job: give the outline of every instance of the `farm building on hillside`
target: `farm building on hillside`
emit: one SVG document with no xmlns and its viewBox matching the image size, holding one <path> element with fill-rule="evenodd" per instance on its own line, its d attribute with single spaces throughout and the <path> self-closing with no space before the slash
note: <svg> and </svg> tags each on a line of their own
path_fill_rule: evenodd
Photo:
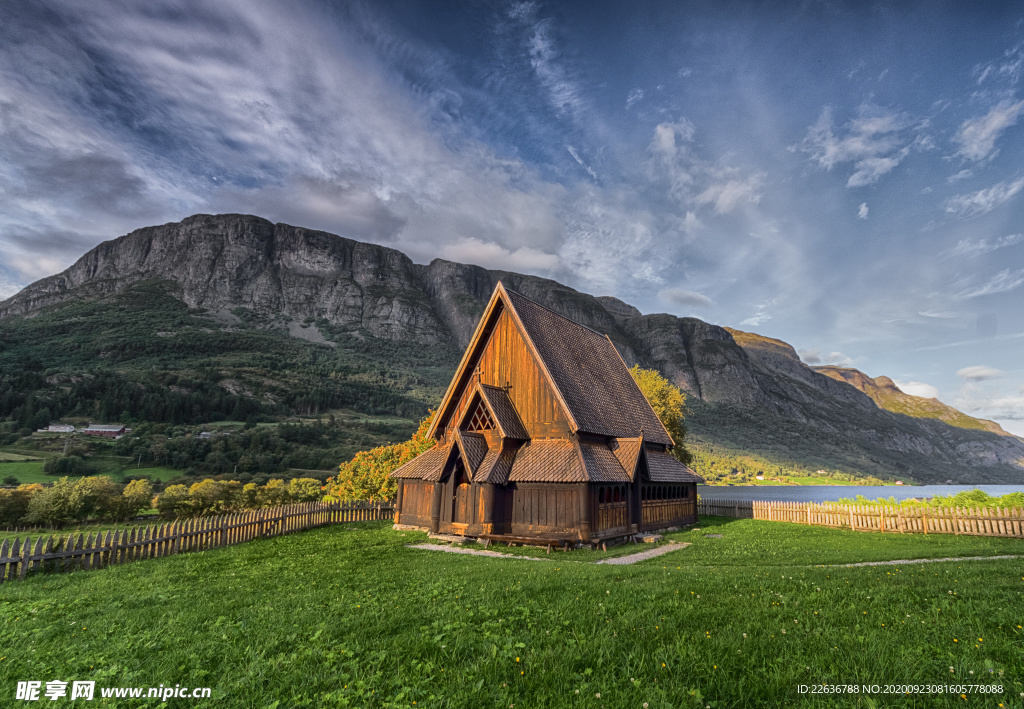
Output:
<svg viewBox="0 0 1024 709">
<path fill-rule="evenodd" d="M 128 430 L 125 426 L 120 424 L 110 425 L 99 425 L 89 424 L 89 426 L 80 430 L 81 434 L 112 438 L 118 438 L 125 434 Z"/>
<path fill-rule="evenodd" d="M 391 474 L 397 479 L 396 524 L 484 539 L 562 544 L 579 541 L 590 543 L 696 521 L 696 483 L 704 480 L 672 456 L 673 440 L 641 392 L 609 338 L 561 316 L 498 283 L 427 434 L 436 440 L 435 446 Z"/>
</svg>

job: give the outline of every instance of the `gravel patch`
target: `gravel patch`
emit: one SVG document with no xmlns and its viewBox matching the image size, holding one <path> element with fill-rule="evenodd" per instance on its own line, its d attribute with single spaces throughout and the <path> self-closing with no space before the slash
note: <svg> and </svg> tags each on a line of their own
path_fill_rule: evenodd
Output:
<svg viewBox="0 0 1024 709">
<path fill-rule="evenodd" d="M 659 556 L 689 546 L 689 543 L 671 543 L 644 551 L 624 556 L 600 560 L 592 563 L 596 564 L 627 565 L 636 563 L 643 560 Z"/>
<path fill-rule="evenodd" d="M 557 561 L 564 563 L 564 559 L 554 559 L 517 555 L 513 555 L 487 550 L 465 549 L 443 545 L 425 543 L 405 545 L 409 548 L 470 555 L 539 561 Z M 689 543 L 670 543 L 665 545 L 644 551 L 619 557 L 611 558 L 587 563 L 600 564 L 627 565 L 636 563 L 643 560 L 659 556 L 666 553 L 689 546 Z"/>
<path fill-rule="evenodd" d="M 899 565 L 940 562 L 951 562 L 1002 559 L 1009 559 L 1022 558 L 1021 555 L 1002 555 L 1000 556 L 968 557 L 959 557 L 928 559 L 880 561 L 872 562 L 865 562 L 850 564 L 840 565 L 846 567 L 876 566 L 883 565 Z"/>
<path fill-rule="evenodd" d="M 469 555 L 495 557 L 539 561 L 548 561 L 548 559 L 526 556 L 505 554 L 497 552 L 485 550 L 465 549 L 449 546 L 425 543 L 424 544 L 406 545 L 409 548 Z"/>
</svg>

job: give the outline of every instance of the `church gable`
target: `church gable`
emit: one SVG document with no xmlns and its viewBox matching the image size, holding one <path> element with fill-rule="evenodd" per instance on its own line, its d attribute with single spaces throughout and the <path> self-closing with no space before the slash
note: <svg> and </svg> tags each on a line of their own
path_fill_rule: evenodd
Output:
<svg viewBox="0 0 1024 709">
<path fill-rule="evenodd" d="M 460 371 L 439 411 L 438 432 L 443 431 L 443 439 L 447 440 L 468 414 L 475 415 L 470 409 L 477 406 L 481 397 L 487 400 L 490 416 L 494 425 L 503 429 L 502 435 L 518 439 L 555 437 L 569 434 L 569 421 L 555 391 L 532 350 L 501 300 L 493 304 L 489 325 L 478 332 L 478 341 L 470 345 L 468 355 L 460 366 Z"/>
</svg>

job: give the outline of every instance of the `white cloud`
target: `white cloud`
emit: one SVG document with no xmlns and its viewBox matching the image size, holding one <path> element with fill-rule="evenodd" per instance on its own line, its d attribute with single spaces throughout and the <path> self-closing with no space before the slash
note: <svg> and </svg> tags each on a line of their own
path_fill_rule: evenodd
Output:
<svg viewBox="0 0 1024 709">
<path fill-rule="evenodd" d="M 843 367 L 851 367 L 855 361 L 841 352 L 835 351 L 823 354 L 819 348 L 798 349 L 798 354 L 804 363 L 813 366 L 823 366 L 825 365 Z"/>
<path fill-rule="evenodd" d="M 570 154 L 580 166 L 584 168 L 591 177 L 596 180 L 598 179 L 597 173 L 587 164 L 583 161 L 574 147 L 568 144 L 566 147 Z"/>
<path fill-rule="evenodd" d="M 982 365 L 976 365 L 974 366 L 964 367 L 956 372 L 957 376 L 963 379 L 971 381 L 980 381 L 988 379 L 997 378 L 1003 374 L 1000 370 L 990 367 Z"/>
<path fill-rule="evenodd" d="M 772 315 L 765 313 L 759 313 L 740 322 L 741 326 L 756 327 L 772 319 Z"/>
<path fill-rule="evenodd" d="M 922 124 L 914 124 L 905 114 L 886 111 L 863 105 L 860 117 L 852 120 L 839 131 L 835 128 L 830 107 L 824 108 L 817 122 L 809 128 L 806 137 L 791 149 L 807 153 L 818 166 L 829 171 L 843 163 L 853 163 L 854 171 L 848 179 L 847 186 L 853 188 L 871 185 L 898 166 L 909 154 L 911 146 L 923 150 L 930 147 L 929 139 L 921 133 Z"/>
<path fill-rule="evenodd" d="M 1024 241 L 1024 234 L 1017 233 L 1004 236 L 993 239 L 961 240 L 952 248 L 942 252 L 941 256 L 950 257 L 965 257 L 982 255 L 1003 248 L 1015 245 Z"/>
<path fill-rule="evenodd" d="M 952 295 L 954 300 L 963 300 L 1006 292 L 1013 290 L 1024 284 L 1024 269 L 1015 271 L 1005 269 L 987 280 L 980 283 L 962 283 L 960 289 Z"/>
<path fill-rule="evenodd" d="M 1020 388 L 1015 392 L 1008 392 L 1003 388 L 995 386 L 988 386 L 968 382 L 961 387 L 954 402 L 955 406 L 962 411 L 983 418 L 1000 421 L 1019 422 L 1024 421 L 1024 388 Z M 1018 430 L 1022 427 L 1015 426 Z"/>
<path fill-rule="evenodd" d="M 1005 180 L 989 187 L 975 192 L 956 195 L 946 200 L 944 204 L 945 213 L 955 217 L 968 217 L 987 213 L 1011 199 L 1024 188 L 1024 177 L 1011 182 Z"/>
<path fill-rule="evenodd" d="M 756 204 L 760 201 L 764 180 L 764 174 L 758 173 L 712 183 L 702 192 L 696 196 L 695 201 L 698 205 L 713 204 L 716 212 L 720 214 L 724 214 L 732 211 L 743 204 Z"/>
<path fill-rule="evenodd" d="M 492 269 L 530 271 L 552 271 L 559 265 L 559 256 L 528 247 L 521 247 L 512 251 L 496 243 L 473 238 L 465 238 L 456 243 L 445 245 L 441 250 L 442 257 L 449 260 L 477 265 Z"/>
<path fill-rule="evenodd" d="M 965 168 L 954 174 L 946 178 L 947 184 L 952 184 L 956 182 L 964 179 L 968 179 L 974 175 L 973 170 Z"/>
<path fill-rule="evenodd" d="M 869 213 L 869 209 L 866 201 L 859 206 L 858 211 L 858 217 L 863 220 L 867 220 Z"/>
<path fill-rule="evenodd" d="M 909 148 L 904 148 L 896 154 L 888 157 L 872 157 L 857 161 L 855 165 L 856 170 L 847 181 L 847 187 L 861 187 L 870 185 L 895 168 L 909 153 Z"/>
<path fill-rule="evenodd" d="M 644 91 L 640 88 L 634 88 L 629 93 L 626 100 L 625 106 L 627 110 L 635 104 L 644 98 Z"/>
<path fill-rule="evenodd" d="M 960 147 L 956 154 L 968 160 L 977 162 L 995 157 L 998 152 L 995 144 L 1000 135 L 1008 128 L 1015 125 L 1024 107 L 1024 101 L 1013 103 L 1005 99 L 992 108 L 986 115 L 966 120 L 962 125 L 954 140 Z"/>
<path fill-rule="evenodd" d="M 746 172 L 737 167 L 715 164 L 697 157 L 691 148 L 696 128 L 689 120 L 683 118 L 676 122 L 664 122 L 656 126 L 648 149 L 652 157 L 651 167 L 655 181 L 666 180 L 669 195 L 683 204 L 697 206 L 713 206 L 715 213 L 726 214 L 746 204 L 756 204 L 760 201 L 765 180 L 765 174 L 760 172 Z"/>
<path fill-rule="evenodd" d="M 938 390 L 935 386 L 922 382 L 911 381 L 907 382 L 894 380 L 895 384 L 903 393 L 929 399 L 933 399 L 938 397 Z"/>
<path fill-rule="evenodd" d="M 1024 70 L 1024 44 L 1019 44 L 1003 52 L 1003 59 L 975 66 L 973 72 L 977 77 L 977 83 L 981 86 L 986 80 L 1003 79 L 1015 84 L 1019 80 Z"/>
<path fill-rule="evenodd" d="M 706 296 L 697 292 L 678 288 L 661 289 L 658 294 L 663 301 L 678 306 L 688 306 L 705 307 L 713 305 L 713 301 Z"/>
</svg>

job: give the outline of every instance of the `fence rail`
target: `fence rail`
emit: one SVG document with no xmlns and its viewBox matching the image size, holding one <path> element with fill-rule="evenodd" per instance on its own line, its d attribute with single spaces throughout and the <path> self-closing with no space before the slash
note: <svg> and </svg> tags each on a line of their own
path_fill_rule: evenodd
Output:
<svg viewBox="0 0 1024 709">
<path fill-rule="evenodd" d="M 769 520 L 866 531 L 909 533 L 970 535 L 999 537 L 1024 538 L 1024 510 L 1003 508 L 913 507 L 737 500 L 700 498 L 698 502 L 698 514 Z"/>
<path fill-rule="evenodd" d="M 394 508 L 389 504 L 332 503 L 314 502 L 210 517 L 204 517 L 106 532 L 30 537 L 4 540 L 0 545 L 0 582 L 24 579 L 31 571 L 61 572 L 92 569 L 139 560 L 238 544 L 255 539 L 282 535 L 330 524 L 393 518 Z"/>
</svg>

